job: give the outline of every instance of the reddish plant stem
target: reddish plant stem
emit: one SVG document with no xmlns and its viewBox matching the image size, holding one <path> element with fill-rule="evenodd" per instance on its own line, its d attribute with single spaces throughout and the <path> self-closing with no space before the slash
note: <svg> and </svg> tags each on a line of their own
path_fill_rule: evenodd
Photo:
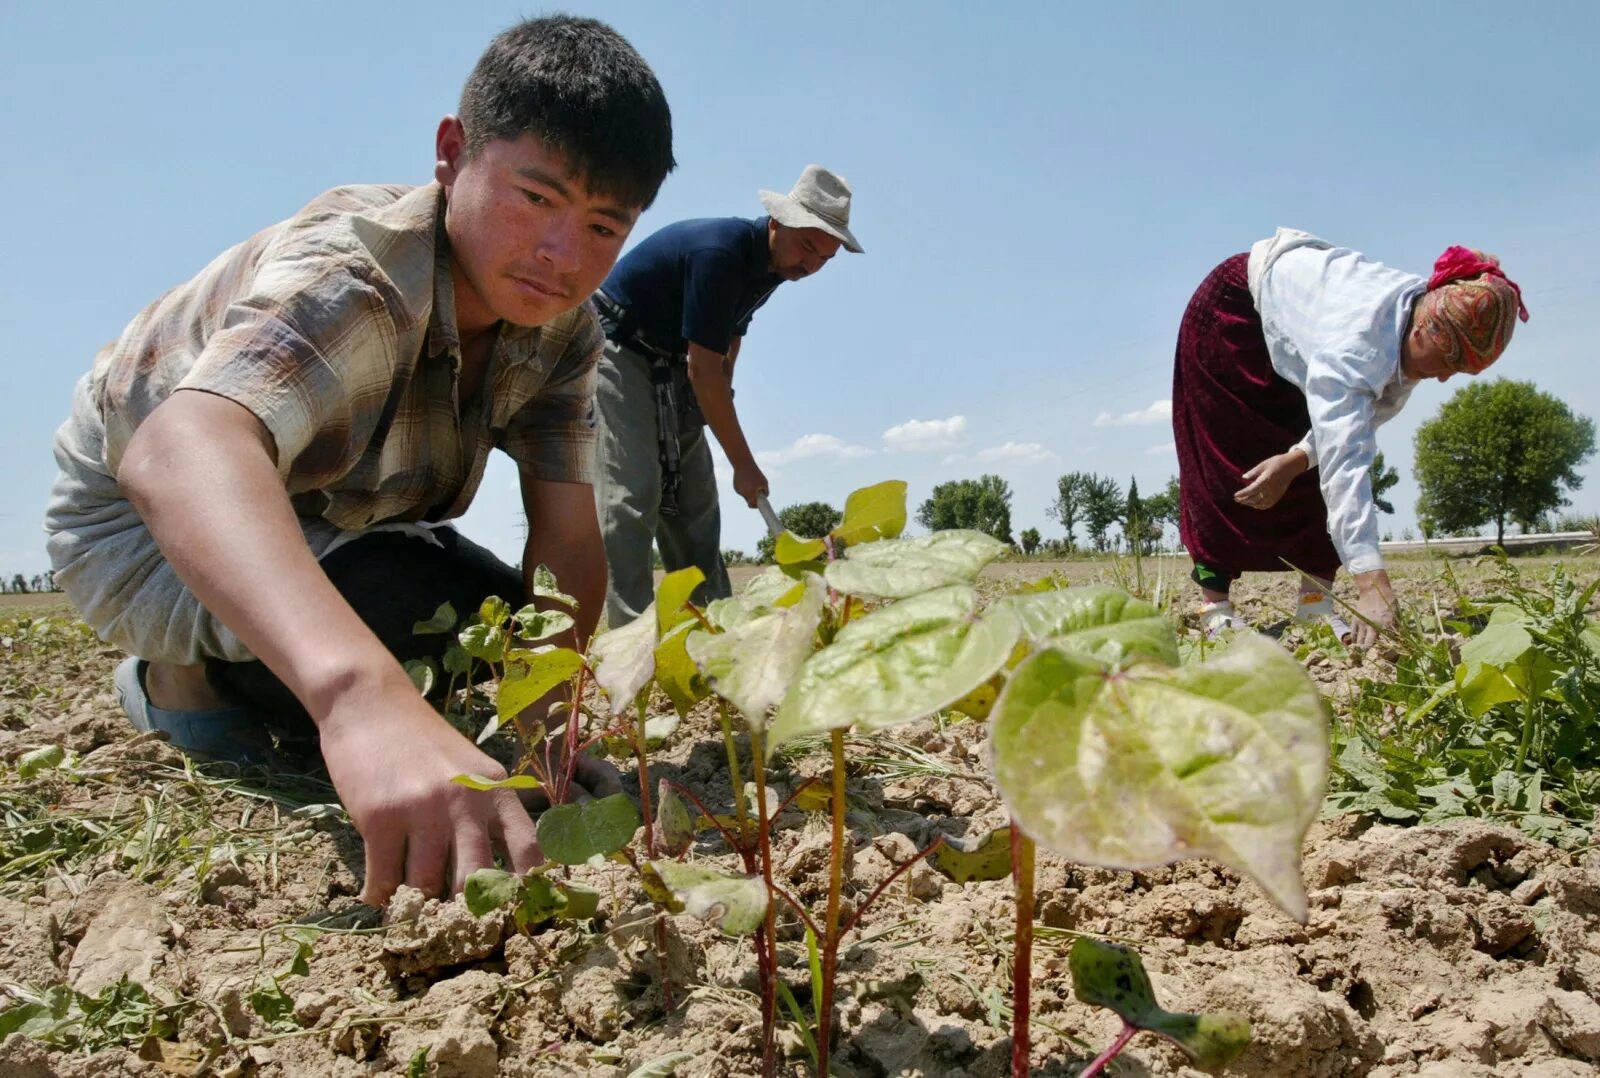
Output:
<svg viewBox="0 0 1600 1078">
<path fill-rule="evenodd" d="M 844 923 L 840 931 L 841 938 L 853 931 L 860 919 L 883 892 L 917 863 L 930 855 L 944 844 L 945 838 L 941 835 L 927 847 L 919 851 L 905 862 L 895 867 L 894 871 L 871 892 Z"/>
<path fill-rule="evenodd" d="M 1016 922 L 1014 935 L 1012 1069 L 1013 1078 L 1028 1078 L 1031 1049 L 1030 1022 L 1031 998 L 1031 953 L 1033 934 L 1035 866 L 1035 850 L 1033 841 L 1026 837 L 1013 818 L 1011 822 L 1011 856 L 1015 890 Z"/>
<path fill-rule="evenodd" d="M 691 790 L 677 782 L 670 780 L 663 780 L 669 787 L 682 795 L 692 803 L 702 815 L 709 819 L 731 848 L 747 860 L 747 871 L 753 871 L 745 850 L 726 827 L 722 825 L 710 811 Z"/>
<path fill-rule="evenodd" d="M 1080 1073 L 1079 1078 L 1092 1078 L 1103 1073 L 1105 1068 L 1125 1047 L 1139 1031 L 1137 1027 L 1131 1025 L 1124 1020 L 1122 1031 L 1109 1047 L 1097 1057 Z"/>
<path fill-rule="evenodd" d="M 793 910 L 813 936 L 820 940 L 823 936 L 818 926 L 801 902 L 779 885 L 773 884 L 773 891 Z"/>
<path fill-rule="evenodd" d="M 845 739 L 843 730 L 834 730 L 832 734 L 832 794 L 831 799 L 832 837 L 829 885 L 823 938 L 821 999 L 817 1009 L 817 1075 L 824 1078 L 828 1073 L 834 1010 L 834 994 L 840 938 L 840 904 L 842 893 L 845 846 Z"/>
<path fill-rule="evenodd" d="M 762 1078 L 777 1078 L 777 1053 L 776 1036 L 777 1020 L 776 905 L 769 897 L 763 926 L 758 941 L 760 964 L 764 974 L 761 981 L 762 1045 Z M 767 808 L 764 740 L 759 732 L 752 730 L 751 743 L 752 768 L 756 785 L 758 822 L 757 831 L 762 877 L 770 896 L 776 889 L 773 877 L 769 819 Z"/>
</svg>

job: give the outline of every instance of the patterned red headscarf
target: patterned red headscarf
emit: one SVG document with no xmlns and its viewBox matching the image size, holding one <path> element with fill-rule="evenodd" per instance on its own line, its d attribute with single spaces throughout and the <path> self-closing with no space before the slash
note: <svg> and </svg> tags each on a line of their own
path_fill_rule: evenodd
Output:
<svg viewBox="0 0 1600 1078">
<path fill-rule="evenodd" d="M 1525 322 L 1530 318 L 1518 286 L 1507 278 L 1494 256 L 1460 246 L 1451 246 L 1437 259 L 1428 286 L 1427 309 L 1448 329 L 1453 340 L 1451 365 L 1458 369 L 1478 373 L 1498 359 L 1509 342 L 1517 318 Z"/>
</svg>

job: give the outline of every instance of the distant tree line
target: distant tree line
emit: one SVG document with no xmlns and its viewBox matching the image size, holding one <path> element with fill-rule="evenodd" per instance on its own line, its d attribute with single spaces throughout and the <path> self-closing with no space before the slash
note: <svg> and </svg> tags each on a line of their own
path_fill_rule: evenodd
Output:
<svg viewBox="0 0 1600 1078">
<path fill-rule="evenodd" d="M 22 594 L 59 592 L 61 590 L 54 580 L 53 570 L 48 570 L 43 573 L 27 577 L 20 573 L 13 574 L 7 577 L 0 573 L 0 593 Z"/>
</svg>

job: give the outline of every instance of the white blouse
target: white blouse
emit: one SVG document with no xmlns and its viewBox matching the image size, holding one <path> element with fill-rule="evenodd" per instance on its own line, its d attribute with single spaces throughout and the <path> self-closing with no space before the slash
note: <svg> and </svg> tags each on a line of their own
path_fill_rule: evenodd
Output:
<svg viewBox="0 0 1600 1078">
<path fill-rule="evenodd" d="M 1307 233 L 1280 227 L 1274 236 L 1251 247 L 1248 276 L 1274 370 L 1305 393 L 1312 428 L 1297 447 L 1305 451 L 1311 466 L 1318 467 L 1330 535 L 1345 567 L 1354 574 L 1382 568 L 1378 523 L 1369 474 L 1376 451 L 1375 429 L 1399 411 L 1417 384 L 1400 373 L 1401 349 L 1413 304 L 1426 290 L 1426 279 L 1382 265 L 1349 248 L 1337 248 Z"/>
</svg>

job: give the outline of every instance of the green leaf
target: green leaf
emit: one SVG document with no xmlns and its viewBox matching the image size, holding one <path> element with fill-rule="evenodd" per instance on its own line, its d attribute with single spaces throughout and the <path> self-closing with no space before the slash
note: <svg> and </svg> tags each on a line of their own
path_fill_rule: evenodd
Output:
<svg viewBox="0 0 1600 1078">
<path fill-rule="evenodd" d="M 427 1078 L 428 1072 L 427 1062 L 430 1046 L 424 1045 L 415 1051 L 408 1062 L 405 1074 L 407 1078 Z"/>
<path fill-rule="evenodd" d="M 597 684 L 607 693 L 612 715 L 621 715 L 632 703 L 654 674 L 655 652 L 658 641 L 655 609 L 653 602 L 636 620 L 624 626 L 611 629 L 594 637 L 589 650 Z"/>
<path fill-rule="evenodd" d="M 287 1030 L 299 1028 L 294 1016 L 294 1000 L 275 982 L 269 985 L 257 988 L 249 994 L 249 1005 L 270 1030 Z"/>
<path fill-rule="evenodd" d="M 792 570 L 779 566 L 772 566 L 750 580 L 738 597 L 738 601 L 746 604 L 752 616 L 775 609 L 791 606 L 800 601 L 805 585 L 805 572 Z"/>
<path fill-rule="evenodd" d="M 829 533 L 836 542 L 846 547 L 896 537 L 903 531 L 907 519 L 906 496 L 907 485 L 904 481 L 892 480 L 857 490 L 848 496 L 841 523 Z"/>
<path fill-rule="evenodd" d="M 695 832 L 693 820 L 684 801 L 667 780 L 661 780 L 658 785 L 655 821 L 653 827 L 653 836 L 656 849 L 661 856 L 672 858 L 680 856 L 690 848 Z"/>
<path fill-rule="evenodd" d="M 516 894 L 513 909 L 513 917 L 520 930 L 525 930 L 531 925 L 541 923 L 563 913 L 568 903 L 565 893 L 545 875 L 536 873 L 524 877 Z"/>
<path fill-rule="evenodd" d="M 533 585 L 534 597 L 555 602 L 574 610 L 579 609 L 580 604 L 574 597 L 560 590 L 555 575 L 547 566 L 540 564 L 535 569 Z"/>
<path fill-rule="evenodd" d="M 447 647 L 442 658 L 442 665 L 445 672 L 454 676 L 466 676 L 470 670 L 471 658 L 463 647 L 457 642 L 452 642 Z"/>
<path fill-rule="evenodd" d="M 1241 633 L 1221 654 L 1202 664 L 1173 669 L 1146 665 L 1121 672 L 1087 656 L 1052 648 L 1036 653 L 1013 672 L 989 720 L 991 760 L 997 788 L 1017 824 L 1038 843 L 1071 860 L 1124 869 L 1147 868 L 1188 857 L 1209 856 L 1252 877 L 1287 913 L 1303 922 L 1307 907 L 1299 869 L 1302 840 L 1322 800 L 1328 769 L 1326 719 L 1317 691 L 1295 659 L 1258 634 Z"/>
<path fill-rule="evenodd" d="M 558 863 L 572 865 L 586 864 L 592 857 L 608 855 L 628 845 L 641 824 L 638 810 L 625 794 L 617 794 L 580 804 L 560 804 L 547 809 L 538 819 L 537 834 L 541 849 L 546 857 Z"/>
<path fill-rule="evenodd" d="M 1500 703 L 1524 700 L 1524 692 L 1506 673 L 1496 666 L 1479 661 L 1463 662 L 1456 668 L 1455 677 L 1456 694 L 1474 717 L 1479 717 Z"/>
<path fill-rule="evenodd" d="M 594 918 L 598 912 L 601 893 L 593 887 L 574 881 L 564 881 L 557 885 L 566 902 L 558 914 L 564 920 L 588 920 Z"/>
<path fill-rule="evenodd" d="M 688 651 L 716 693 L 734 705 L 754 730 L 762 730 L 768 711 L 783 699 L 800 668 L 813 653 L 814 641 L 825 599 L 825 587 L 817 574 L 807 574 L 802 596 L 796 605 L 767 613 L 719 634 L 697 633 L 687 643 Z"/>
<path fill-rule="evenodd" d="M 470 773 L 453 776 L 451 781 L 475 790 L 484 791 L 500 789 L 539 789 L 542 784 L 535 776 L 524 774 L 514 775 L 502 780 L 492 780 L 480 775 Z"/>
<path fill-rule="evenodd" d="M 670 861 L 653 861 L 648 864 L 686 912 L 700 919 L 714 923 L 727 935 L 742 936 L 755 932 L 764 921 L 768 898 L 764 882 L 757 876 L 736 875 Z"/>
<path fill-rule="evenodd" d="M 496 699 L 496 711 L 501 722 L 511 722 L 527 708 L 576 675 L 583 666 L 582 655 L 569 648 L 557 647 L 534 651 L 515 649 L 508 655 L 508 666 L 499 683 Z"/>
<path fill-rule="evenodd" d="M 1008 660 L 1021 631 L 1014 613 L 997 605 L 979 619 L 977 591 L 967 586 L 953 586 L 928 592 L 879 609 L 844 626 L 830 645 L 806 660 L 781 703 L 769 730 L 768 752 L 794 737 L 857 726 L 865 730 L 876 730 L 911 721 L 948 706 L 994 675 Z"/>
<path fill-rule="evenodd" d="M 511 610 L 508 602 L 497 596 L 490 596 L 484 600 L 480 606 L 478 614 L 480 621 L 484 624 L 493 628 L 502 628 L 511 615 Z"/>
<path fill-rule="evenodd" d="M 663 637 L 673 628 L 685 621 L 693 619 L 694 615 L 687 607 L 693 593 L 705 580 L 704 571 L 692 566 L 666 574 L 657 589 L 655 604 L 658 634 Z"/>
<path fill-rule="evenodd" d="M 504 630 L 498 627 L 480 623 L 469 626 L 462 630 L 459 636 L 461 647 L 472 657 L 489 663 L 498 663 L 503 660 L 508 638 Z"/>
<path fill-rule="evenodd" d="M 1481 633 L 1463 643 L 1460 650 L 1463 665 L 1478 662 L 1503 668 L 1519 663 L 1534 646 L 1533 637 L 1521 624 L 1506 621 L 1496 622 L 1492 620 Z"/>
<path fill-rule="evenodd" d="M 795 536 L 791 532 L 785 531 L 779 534 L 775 541 L 774 550 L 774 558 L 779 566 L 783 566 L 816 561 L 823 558 L 827 552 L 827 545 L 822 538 L 806 539 Z"/>
<path fill-rule="evenodd" d="M 699 624 L 691 621 L 677 626 L 658 644 L 655 655 L 654 677 L 673 705 L 678 717 L 686 717 L 689 711 L 710 693 L 710 687 L 701 676 L 700 671 L 687 650 L 686 641 L 691 634 L 702 633 Z"/>
<path fill-rule="evenodd" d="M 521 879 L 511 872 L 492 868 L 481 868 L 470 873 L 465 882 L 463 892 L 465 903 L 469 911 L 476 917 L 481 918 L 493 911 L 505 908 L 516 898 L 521 886 Z"/>
<path fill-rule="evenodd" d="M 571 630 L 575 624 L 574 618 L 564 611 L 550 610 L 542 610 L 530 605 L 521 609 L 514 617 L 517 627 L 517 635 L 527 641 L 539 641 Z"/>
<path fill-rule="evenodd" d="M 985 881 L 1005 878 L 1011 874 L 1011 828 L 1007 826 L 966 838 L 946 837 L 943 843 L 927 858 L 933 867 L 959 885 L 974 880 Z"/>
<path fill-rule="evenodd" d="M 1008 597 L 996 604 L 1008 606 L 1019 618 L 1024 636 L 1036 644 L 1082 652 L 1112 663 L 1139 656 L 1157 659 L 1170 665 L 1178 665 L 1179 655 L 1174 627 L 1154 606 L 1117 588 L 1106 586 L 1083 586 Z"/>
<path fill-rule="evenodd" d="M 409 660 L 404 663 L 404 669 L 421 696 L 426 696 L 432 692 L 437 682 L 437 667 L 435 661 L 430 657 Z"/>
<path fill-rule="evenodd" d="M 443 602 L 428 620 L 415 622 L 412 631 L 414 635 L 424 635 L 446 633 L 450 632 L 456 625 L 458 618 L 454 607 L 448 602 Z"/>
<path fill-rule="evenodd" d="M 33 778 L 42 770 L 59 766 L 65 758 L 65 751 L 62 745 L 50 745 L 28 751 L 17 758 L 16 765 L 19 780 L 27 780 Z"/>
<path fill-rule="evenodd" d="M 1069 966 L 1073 979 L 1075 996 L 1083 1003 L 1109 1008 L 1131 1026 L 1167 1037 L 1182 1047 L 1202 1070 L 1219 1069 L 1239 1054 L 1251 1041 L 1251 1026 L 1245 1017 L 1228 1012 L 1193 1014 L 1169 1012 L 1159 1006 L 1139 955 L 1129 948 L 1082 935 L 1074 940 L 1069 955 Z"/>
<path fill-rule="evenodd" d="M 1008 549 L 1007 545 L 983 533 L 971 530 L 946 530 L 922 538 L 889 540 L 847 549 L 844 559 L 831 562 L 823 573 L 829 586 L 842 593 L 902 599 L 943 586 L 972 583 L 983 567 Z"/>
</svg>

